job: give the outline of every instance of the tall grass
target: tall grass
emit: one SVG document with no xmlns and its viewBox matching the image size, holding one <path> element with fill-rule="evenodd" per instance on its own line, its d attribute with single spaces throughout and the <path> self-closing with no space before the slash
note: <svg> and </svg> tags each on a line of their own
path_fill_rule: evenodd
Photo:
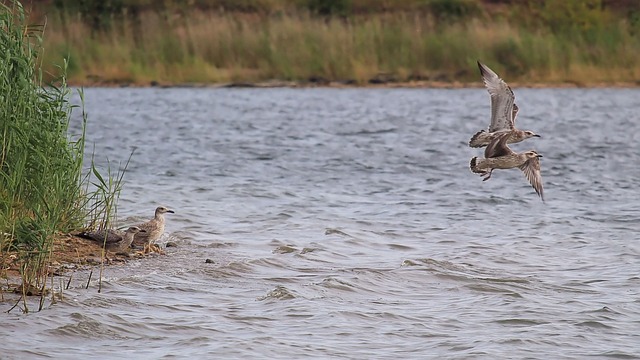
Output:
<svg viewBox="0 0 640 360">
<path fill-rule="evenodd" d="M 40 60 L 42 52 L 41 42 L 42 27 L 27 26 L 25 13 L 20 3 L 16 1 L 6 5 L 0 4 L 0 128 L 2 133 L 0 152 L 0 269 L 4 270 L 9 254 L 18 254 L 24 294 L 32 287 L 44 290 L 54 237 L 57 233 L 82 228 L 99 212 L 90 213 L 89 209 L 93 208 L 105 212 L 115 206 L 111 200 L 118 194 L 111 189 L 87 191 L 86 184 L 91 181 L 90 174 L 83 175 L 85 140 L 84 126 L 81 134 L 69 135 L 69 124 L 71 113 L 74 108 L 69 101 L 70 92 L 64 74 L 67 66 L 57 69 L 62 75 L 56 79 L 57 86 L 43 86 Z M 87 116 L 83 116 L 85 126 Z"/>
<path fill-rule="evenodd" d="M 430 11 L 435 5 L 446 6 L 447 1 L 431 1 L 428 10 L 324 17 L 302 10 L 266 14 L 184 9 L 176 12 L 148 10 L 135 16 L 114 15 L 108 28 L 95 29 L 78 13 L 50 10 L 47 18 L 50 24 L 44 68 L 51 69 L 50 60 L 70 55 L 69 79 L 75 83 L 133 83 L 146 84 L 152 81 L 175 83 L 221 83 L 235 81 L 263 81 L 273 79 L 303 81 L 313 78 L 332 80 L 352 80 L 364 83 L 383 74 L 389 78 L 401 81 L 420 79 L 448 81 L 476 81 L 475 60 L 481 58 L 514 81 L 553 82 L 610 82 L 636 80 L 640 74 L 640 39 L 636 35 L 640 27 L 623 17 L 618 18 L 606 15 L 575 19 L 564 25 L 562 16 L 545 18 L 544 8 L 531 10 L 538 22 L 524 21 L 521 14 L 492 17 L 485 13 L 463 13 L 457 17 Z M 567 8 L 568 15 L 575 13 L 574 8 Z"/>
</svg>

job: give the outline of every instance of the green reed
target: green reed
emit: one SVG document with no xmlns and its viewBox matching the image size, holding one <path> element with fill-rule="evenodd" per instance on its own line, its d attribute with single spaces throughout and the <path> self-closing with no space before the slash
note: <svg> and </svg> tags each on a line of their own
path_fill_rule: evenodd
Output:
<svg viewBox="0 0 640 360">
<path fill-rule="evenodd" d="M 50 24 L 44 68 L 49 69 L 51 60 L 70 53 L 69 77 L 75 83 L 147 83 L 154 80 L 171 83 L 221 83 L 233 81 L 262 81 L 274 79 L 304 81 L 314 77 L 329 80 L 351 80 L 363 84 L 381 74 L 398 81 L 421 79 L 445 81 L 478 81 L 475 60 L 480 58 L 512 81 L 556 83 L 561 82 L 585 83 L 627 81 L 640 75 L 640 58 L 634 55 L 640 51 L 640 22 L 624 16 L 617 17 L 601 9 L 596 11 L 582 5 L 580 0 L 527 2 L 529 8 L 513 5 L 510 11 L 499 16 L 480 9 L 479 2 L 458 0 L 452 3 L 471 4 L 461 8 L 451 7 L 449 1 L 397 2 L 405 6 L 394 12 L 356 13 L 346 16 L 323 16 L 298 8 L 279 10 L 287 1 L 262 2 L 263 10 L 256 12 L 221 12 L 213 8 L 206 11 L 187 9 L 147 9 L 134 17 L 115 14 L 110 18 L 109 25 L 95 28 L 77 13 L 53 10 L 48 13 Z M 352 4 L 366 10 L 367 0 L 354 0 Z"/>
<path fill-rule="evenodd" d="M 0 268 L 4 269 L 11 260 L 10 255 L 19 256 L 19 264 L 23 285 L 23 296 L 31 288 L 40 289 L 44 295 L 47 266 L 51 259 L 53 241 L 56 234 L 82 228 L 88 223 L 95 222 L 100 214 L 109 213 L 115 206 L 114 200 L 121 187 L 88 190 L 87 185 L 94 175 L 104 182 L 97 171 L 84 175 L 84 169 L 86 114 L 83 118 L 83 125 L 81 134 L 69 134 L 69 126 L 72 110 L 77 107 L 69 102 L 70 91 L 65 79 L 66 63 L 58 70 L 62 75 L 55 79 L 55 85 L 43 86 L 43 76 L 41 71 L 42 39 L 43 27 L 26 26 L 27 17 L 21 4 L 16 1 L 6 5 L 0 4 L 0 74 L 0 103 L 0 129 L 2 133 L 0 155 Z M 24 311 L 28 311 L 24 298 Z"/>
</svg>

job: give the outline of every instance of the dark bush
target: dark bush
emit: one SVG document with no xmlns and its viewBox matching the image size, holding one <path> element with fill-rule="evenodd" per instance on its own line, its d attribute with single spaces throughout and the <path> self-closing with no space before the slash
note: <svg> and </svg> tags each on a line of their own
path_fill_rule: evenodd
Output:
<svg viewBox="0 0 640 360">
<path fill-rule="evenodd" d="M 351 0 L 308 0 L 307 7 L 311 12 L 319 15 L 328 16 L 348 16 L 351 12 Z"/>
<path fill-rule="evenodd" d="M 427 3 L 427 9 L 436 17 L 440 19 L 448 19 L 463 18 L 475 16 L 481 13 L 481 7 L 477 0 L 429 0 Z"/>
</svg>

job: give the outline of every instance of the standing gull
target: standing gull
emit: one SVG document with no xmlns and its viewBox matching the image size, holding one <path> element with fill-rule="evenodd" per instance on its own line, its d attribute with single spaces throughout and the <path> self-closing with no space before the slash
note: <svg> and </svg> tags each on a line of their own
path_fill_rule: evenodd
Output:
<svg viewBox="0 0 640 360">
<path fill-rule="evenodd" d="M 472 136 L 469 142 L 469 147 L 480 147 L 487 146 L 490 142 L 501 134 L 507 132 L 509 136 L 506 143 L 516 143 L 532 137 L 541 137 L 531 131 L 524 131 L 515 128 L 515 119 L 519 109 L 515 103 L 515 95 L 509 86 L 498 75 L 485 65 L 478 61 L 478 65 L 485 85 L 491 97 L 491 122 L 488 128 L 488 131 L 482 130 Z"/>
<path fill-rule="evenodd" d="M 136 226 L 131 226 L 124 232 L 114 229 L 108 229 L 104 231 L 85 232 L 78 234 L 78 236 L 84 238 L 98 242 L 99 244 L 104 245 L 107 250 L 117 253 L 127 252 L 131 245 L 136 234 L 140 234 L 147 231 Z"/>
<path fill-rule="evenodd" d="M 164 232 L 165 222 L 164 213 L 174 213 L 174 211 L 162 206 L 156 208 L 154 218 L 144 223 L 137 225 L 140 228 L 147 231 L 144 233 L 139 233 L 135 236 L 133 241 L 133 245 L 138 246 L 143 246 L 145 251 L 149 248 L 152 243 L 159 239 Z"/>
<path fill-rule="evenodd" d="M 543 156 L 532 150 L 521 153 L 516 153 L 507 146 L 507 142 L 510 136 L 510 133 L 503 133 L 491 141 L 485 150 L 485 159 L 480 159 L 473 157 L 470 162 L 470 168 L 472 172 L 486 177 L 482 180 L 485 181 L 489 179 L 494 169 L 504 169 L 517 168 L 521 169 L 531 185 L 544 203 L 543 188 L 540 163 L 539 158 Z"/>
</svg>

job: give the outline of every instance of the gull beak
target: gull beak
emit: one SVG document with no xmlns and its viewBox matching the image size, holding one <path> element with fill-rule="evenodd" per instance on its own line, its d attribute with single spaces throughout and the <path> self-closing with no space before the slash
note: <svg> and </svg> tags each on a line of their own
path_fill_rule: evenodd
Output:
<svg viewBox="0 0 640 360">
<path fill-rule="evenodd" d="M 538 154 L 537 157 L 539 158 L 544 157 L 542 155 Z"/>
<path fill-rule="evenodd" d="M 176 213 L 172 210 L 167 210 L 167 213 Z"/>
<path fill-rule="evenodd" d="M 537 134 L 536 134 L 532 136 L 536 137 L 541 138 L 541 136 Z"/>
</svg>

